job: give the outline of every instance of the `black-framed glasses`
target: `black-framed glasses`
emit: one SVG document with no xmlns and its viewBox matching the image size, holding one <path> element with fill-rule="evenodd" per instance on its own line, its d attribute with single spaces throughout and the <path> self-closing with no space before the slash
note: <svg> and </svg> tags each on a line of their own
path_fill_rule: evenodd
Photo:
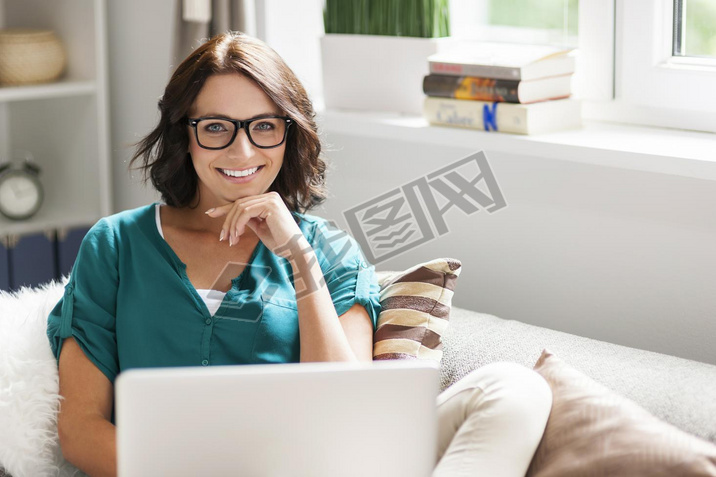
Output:
<svg viewBox="0 0 716 477">
<path fill-rule="evenodd" d="M 244 128 L 250 142 L 256 147 L 265 149 L 279 147 L 286 139 L 289 127 L 293 122 L 289 117 L 281 116 L 266 116 L 242 121 L 220 117 L 211 117 L 191 118 L 187 119 L 188 124 L 194 129 L 197 142 L 199 146 L 206 149 L 215 150 L 223 149 L 230 146 L 234 141 L 240 129 Z"/>
</svg>

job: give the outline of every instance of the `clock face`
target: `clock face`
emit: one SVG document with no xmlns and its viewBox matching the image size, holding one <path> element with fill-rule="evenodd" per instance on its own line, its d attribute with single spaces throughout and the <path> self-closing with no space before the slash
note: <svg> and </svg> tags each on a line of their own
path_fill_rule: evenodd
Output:
<svg viewBox="0 0 716 477">
<path fill-rule="evenodd" d="M 42 199 L 42 192 L 40 187 L 34 178 L 21 171 L 11 171 L 0 178 L 0 212 L 12 218 L 24 218 L 33 214 L 39 206 Z"/>
</svg>

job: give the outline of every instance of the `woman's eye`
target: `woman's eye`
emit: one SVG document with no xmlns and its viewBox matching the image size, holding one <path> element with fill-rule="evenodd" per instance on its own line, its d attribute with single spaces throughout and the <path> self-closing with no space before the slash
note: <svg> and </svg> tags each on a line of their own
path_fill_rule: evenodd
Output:
<svg viewBox="0 0 716 477">
<path fill-rule="evenodd" d="M 208 124 L 204 127 L 205 131 L 213 133 L 217 133 L 226 131 L 226 129 L 224 125 L 219 123 L 211 123 L 213 124 Z"/>
<path fill-rule="evenodd" d="M 260 123 L 255 123 L 251 126 L 253 130 L 262 131 L 269 131 L 273 129 L 274 129 L 274 125 L 270 122 L 258 122 Z"/>
</svg>

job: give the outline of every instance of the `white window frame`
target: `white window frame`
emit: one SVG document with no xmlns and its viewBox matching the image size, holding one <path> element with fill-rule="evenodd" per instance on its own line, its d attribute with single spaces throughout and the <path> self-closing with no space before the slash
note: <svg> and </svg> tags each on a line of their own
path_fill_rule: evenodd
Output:
<svg viewBox="0 0 716 477">
<path fill-rule="evenodd" d="M 716 91 L 713 86 L 716 82 L 716 60 L 672 56 L 673 18 L 673 0 L 581 0 L 579 8 L 579 26 L 580 60 L 575 95 L 583 99 L 583 115 L 586 119 L 712 132 L 716 132 Z"/>
<path fill-rule="evenodd" d="M 574 80 L 574 97 L 582 100 L 582 114 L 585 119 L 639 125 L 712 132 L 716 132 L 716 83 L 716 60 L 672 57 L 673 0 L 580 0 L 578 16 L 578 44 L 577 67 Z M 320 50 L 318 46 L 322 19 L 312 18 L 320 12 L 320 0 L 313 0 L 291 14 L 292 22 L 302 24 L 295 17 L 310 17 L 312 26 L 310 35 L 303 27 L 303 36 L 310 36 L 302 45 L 293 47 L 299 32 L 286 33 L 285 28 L 268 28 L 273 10 L 286 7 L 281 0 L 256 0 L 257 35 L 277 47 L 280 53 L 301 60 L 294 63 L 313 98 L 319 101 L 322 96 L 322 82 L 320 76 Z M 516 41 L 538 41 L 545 38 L 545 32 L 522 31 L 518 28 L 492 27 L 488 33 L 483 27 L 481 35 L 488 34 L 493 41 L 509 41 L 516 33 L 522 37 Z M 457 6 L 462 17 L 462 32 L 466 29 L 465 20 L 478 21 L 486 14 L 477 0 L 454 0 L 450 7 Z M 304 53 L 299 54 L 292 51 L 298 48 Z M 453 34 L 461 33 L 454 28 Z"/>
<path fill-rule="evenodd" d="M 578 39 L 579 43 L 574 87 L 575 96 L 586 101 L 607 102 L 614 100 L 614 60 L 615 32 L 614 17 L 615 9 L 614 0 L 580 0 L 578 16 Z"/>
</svg>

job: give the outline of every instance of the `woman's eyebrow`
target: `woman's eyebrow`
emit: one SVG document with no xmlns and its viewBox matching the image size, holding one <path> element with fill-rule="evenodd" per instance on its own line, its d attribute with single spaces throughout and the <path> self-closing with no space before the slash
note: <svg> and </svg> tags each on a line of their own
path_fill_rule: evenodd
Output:
<svg viewBox="0 0 716 477">
<path fill-rule="evenodd" d="M 231 119 L 236 119 L 228 115 L 223 113 L 215 112 L 210 112 L 196 117 L 217 117 Z M 241 120 L 261 118 L 268 116 L 280 116 L 281 114 L 275 111 L 270 111 L 272 112 L 267 112 L 258 114 L 248 118 L 243 119 Z"/>
</svg>

